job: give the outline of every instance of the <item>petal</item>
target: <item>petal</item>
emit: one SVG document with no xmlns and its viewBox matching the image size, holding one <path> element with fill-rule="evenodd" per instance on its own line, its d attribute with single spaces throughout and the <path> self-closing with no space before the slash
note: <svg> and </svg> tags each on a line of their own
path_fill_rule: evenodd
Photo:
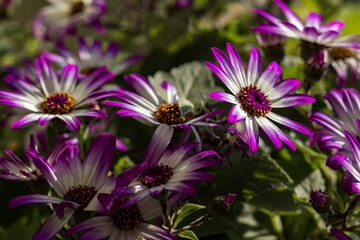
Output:
<svg viewBox="0 0 360 240">
<path fill-rule="evenodd" d="M 224 92 L 214 91 L 210 93 L 209 96 L 213 98 L 217 99 L 234 104 L 237 104 L 237 100 L 235 96 L 231 94 L 226 93 Z"/>
<path fill-rule="evenodd" d="M 279 78 L 281 74 L 281 66 L 275 62 L 272 62 L 265 70 L 261 75 L 257 81 L 258 82 L 256 82 L 259 88 L 260 89 L 266 93 L 268 92 L 268 90 L 272 89 L 275 84 Z"/>
<path fill-rule="evenodd" d="M 297 79 L 285 79 L 275 84 L 267 93 L 269 99 L 277 99 L 281 98 L 297 88 L 300 84 L 300 81 Z"/>
<path fill-rule="evenodd" d="M 230 61 L 235 70 L 240 81 L 240 86 L 245 86 L 246 79 L 246 75 L 244 67 L 239 54 L 235 47 L 230 43 L 225 44 L 227 45 L 228 54 L 230 58 Z"/>
<path fill-rule="evenodd" d="M 78 118 L 75 115 L 71 114 L 65 114 L 61 115 L 57 115 L 57 117 L 65 122 L 69 127 L 75 131 L 79 131 L 80 129 L 80 122 Z"/>
<path fill-rule="evenodd" d="M 156 106 L 160 104 L 159 98 L 154 88 L 147 79 L 142 76 L 139 74 L 128 74 L 130 75 L 125 75 L 124 78 L 131 86 L 135 91 L 148 100 Z"/>
<path fill-rule="evenodd" d="M 255 119 L 253 118 L 246 118 L 245 121 L 246 132 L 248 140 L 250 151 L 254 152 L 258 149 L 259 139 L 259 132 L 258 125 Z"/>
<path fill-rule="evenodd" d="M 313 27 L 319 30 L 321 29 L 322 23 L 322 16 L 318 13 L 314 12 L 310 12 L 308 15 L 306 23 L 306 27 Z"/>
<path fill-rule="evenodd" d="M 237 104 L 232 107 L 229 113 L 228 120 L 231 123 L 242 121 L 249 115 Z"/>
<path fill-rule="evenodd" d="M 274 1 L 282 10 L 285 16 L 288 20 L 291 23 L 295 25 L 298 29 L 302 29 L 304 26 L 302 22 L 296 14 L 284 3 L 280 0 L 274 0 Z"/>
<path fill-rule="evenodd" d="M 30 113 L 19 119 L 14 122 L 11 127 L 12 129 L 16 129 L 22 126 L 27 124 L 38 120 L 42 115 L 43 114 L 31 113 Z"/>
<path fill-rule="evenodd" d="M 38 203 L 49 203 L 58 204 L 62 202 L 63 200 L 59 198 L 51 196 L 36 194 L 32 194 L 28 195 L 24 195 L 15 197 L 9 201 L 8 206 L 10 208 L 12 208 L 20 205 Z"/>
<path fill-rule="evenodd" d="M 169 125 L 164 124 L 160 124 L 153 135 L 143 157 L 143 162 L 146 162 L 151 166 L 157 163 L 162 155 L 170 142 L 173 135 L 174 129 L 174 128 L 169 126 Z"/>
<path fill-rule="evenodd" d="M 247 85 L 254 84 L 256 83 L 258 79 L 262 72 L 262 57 L 260 52 L 257 48 L 253 47 L 251 50 L 248 64 L 247 73 Z"/>
<path fill-rule="evenodd" d="M 314 97 L 306 94 L 297 93 L 295 94 L 289 94 L 280 98 L 275 99 L 271 99 L 271 103 L 273 108 L 284 108 L 299 105 L 304 104 L 311 103 L 316 101 Z"/>
<path fill-rule="evenodd" d="M 360 166 L 360 145 L 356 137 L 350 133 L 351 132 L 345 130 L 344 133 L 350 145 L 352 151 L 354 155 L 357 165 Z"/>
<path fill-rule="evenodd" d="M 303 133 L 307 135 L 311 136 L 312 132 L 305 126 L 299 123 L 285 117 L 284 117 L 272 112 L 269 112 L 267 115 L 270 119 L 283 125 L 287 127 L 291 128 L 295 130 Z"/>
<path fill-rule="evenodd" d="M 61 88 L 62 91 L 67 92 L 73 92 L 77 81 L 78 69 L 77 65 L 73 65 L 69 64 L 65 66 L 61 74 L 60 84 Z"/>
<path fill-rule="evenodd" d="M 269 120 L 263 117 L 257 117 L 256 120 L 260 126 L 264 131 L 270 139 L 274 144 L 277 149 L 278 149 L 282 147 L 282 144 L 280 139 L 277 133 L 277 132 L 272 126 Z"/>
<path fill-rule="evenodd" d="M 167 92 L 167 98 L 168 103 L 175 103 L 179 102 L 179 96 L 177 90 L 175 86 L 171 84 L 166 81 L 163 81 L 161 85 L 161 87 L 165 89 Z"/>
<path fill-rule="evenodd" d="M 234 95 L 237 95 L 240 91 L 240 90 L 239 86 L 235 83 L 233 79 L 230 78 L 227 72 L 226 72 L 221 68 L 217 65 L 211 62 L 207 61 L 205 64 L 210 70 L 214 72 L 225 85 Z"/>
</svg>

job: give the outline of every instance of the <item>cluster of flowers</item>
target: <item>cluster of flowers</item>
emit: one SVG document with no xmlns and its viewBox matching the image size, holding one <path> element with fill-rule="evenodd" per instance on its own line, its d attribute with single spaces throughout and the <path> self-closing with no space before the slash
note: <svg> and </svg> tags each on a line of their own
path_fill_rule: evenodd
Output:
<svg viewBox="0 0 360 240">
<path fill-rule="evenodd" d="M 111 43 L 104 52 L 101 41 L 94 41 L 89 44 L 79 37 L 79 51 L 75 54 L 64 46 L 62 40 L 69 34 L 75 33 L 76 26 L 82 23 L 93 26 L 100 31 L 104 31 L 100 19 L 106 8 L 105 0 L 70 0 L 64 1 L 48 0 L 51 4 L 41 10 L 34 22 L 34 34 L 41 39 L 57 39 L 57 48 L 61 54 L 42 52 L 35 62 L 27 61 L 24 68 L 7 67 L 8 75 L 4 78 L 11 90 L 0 89 L 0 103 L 24 109 L 28 112 L 12 124 L 13 130 L 37 120 L 41 126 L 51 122 L 56 127 L 64 123 L 75 132 L 81 129 L 80 117 L 107 118 L 106 112 L 98 107 L 97 100 L 116 96 L 120 101 L 108 100 L 102 101 L 100 105 L 110 105 L 122 108 L 116 113 L 122 117 L 142 118 L 157 127 L 144 154 L 142 163 L 128 168 L 117 177 L 108 174 L 117 148 L 124 146 L 119 139 L 106 133 L 99 134 L 91 145 L 83 159 L 81 159 L 78 140 L 70 133 L 58 137 L 58 143 L 45 159 L 40 153 L 32 137 L 26 156 L 31 160 L 29 166 L 9 150 L 5 151 L 10 158 L 0 157 L 0 176 L 8 180 L 40 182 L 47 182 L 52 190 L 43 194 L 35 194 L 16 197 L 10 201 L 9 207 L 32 203 L 47 203 L 53 213 L 34 235 L 33 239 L 49 239 L 57 235 L 75 214 L 96 212 L 96 216 L 68 228 L 67 235 L 82 232 L 80 239 L 101 239 L 111 236 L 110 239 L 178 239 L 171 233 L 147 221 L 161 216 L 163 211 L 159 202 L 154 198 L 165 191 L 170 194 L 166 196 L 169 206 L 173 205 L 186 195 L 193 196 L 197 193 L 194 186 L 197 181 L 213 180 L 210 174 L 199 169 L 221 163 L 220 156 L 213 150 L 201 150 L 201 139 L 195 126 L 223 127 L 242 135 L 241 130 L 220 125 L 206 120 L 225 111 L 220 110 L 194 115 L 193 110 L 181 105 L 176 87 L 165 81 L 160 85 L 167 93 L 167 99 L 162 99 L 157 90 L 147 79 L 136 73 L 126 75 L 125 80 L 135 91 L 111 87 L 104 89 L 104 84 L 133 64 L 142 59 L 142 56 L 133 56 L 117 64 L 118 45 Z M 310 136 L 313 144 L 317 144 L 321 150 L 330 149 L 341 150 L 328 158 L 327 165 L 334 169 L 344 166 L 347 170 L 343 178 L 344 189 L 349 195 L 354 191 L 360 193 L 360 145 L 357 139 L 359 135 L 360 95 L 356 89 L 332 89 L 324 97 L 331 105 L 338 118 L 324 112 L 314 111 L 309 120 L 325 127 L 313 131 L 299 123 L 273 112 L 274 108 L 284 108 L 315 102 L 314 97 L 304 93 L 292 93 L 301 83 L 295 78 L 281 79 L 281 66 L 274 61 L 263 71 L 261 51 L 254 47 L 251 51 L 246 71 L 235 47 L 228 42 L 227 47 L 228 56 L 217 48 L 211 49 L 219 65 L 211 62 L 205 63 L 219 78 L 231 92 L 211 92 L 209 96 L 232 104 L 228 117 L 228 123 L 245 122 L 247 141 L 250 151 L 255 152 L 259 145 L 259 126 L 279 150 L 283 142 L 296 151 L 295 143 L 272 121 Z M 284 21 L 258 8 L 257 12 L 267 19 L 270 23 L 253 28 L 264 45 L 275 45 L 283 41 L 282 36 L 300 39 L 302 43 L 302 53 L 308 64 L 321 71 L 325 65 L 334 67 L 339 76 L 341 86 L 347 77 L 348 67 L 352 72 L 353 78 L 357 80 L 359 68 L 356 54 L 360 44 L 359 35 L 337 38 L 344 24 L 337 20 L 323 25 L 320 14 L 310 12 L 305 25 L 281 0 L 273 0 L 282 10 L 288 21 Z M 181 139 L 174 140 L 174 128 L 183 133 Z M 197 139 L 196 143 L 188 143 L 191 130 Z"/>
</svg>

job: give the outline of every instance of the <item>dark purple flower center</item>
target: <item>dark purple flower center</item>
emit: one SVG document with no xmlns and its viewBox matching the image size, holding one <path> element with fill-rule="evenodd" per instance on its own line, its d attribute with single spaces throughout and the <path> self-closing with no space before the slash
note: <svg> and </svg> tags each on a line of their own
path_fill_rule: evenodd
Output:
<svg viewBox="0 0 360 240">
<path fill-rule="evenodd" d="M 75 99 L 68 93 L 58 92 L 54 92 L 47 96 L 43 99 L 43 101 L 39 106 L 45 113 L 54 114 L 63 114 L 71 112 L 74 110 L 75 103 Z"/>
<path fill-rule="evenodd" d="M 255 85 L 249 84 L 251 85 L 246 86 L 242 88 L 239 94 L 239 99 L 245 111 L 253 115 L 266 117 L 266 113 L 267 114 L 272 110 L 271 105 L 268 96 Z"/>
<path fill-rule="evenodd" d="M 83 11 L 84 7 L 84 5 L 83 1 L 79 0 L 74 2 L 73 2 L 70 12 L 70 16 L 72 16 Z"/>
<path fill-rule="evenodd" d="M 82 209 L 86 208 L 88 204 L 93 198 L 96 194 L 97 192 L 94 187 L 90 187 L 86 185 L 80 185 L 76 186 L 69 188 L 68 192 L 64 195 L 63 199 L 74 202 L 78 203 L 81 207 Z"/>
<path fill-rule="evenodd" d="M 139 180 L 142 184 L 151 188 L 155 186 L 159 186 L 166 183 L 171 177 L 173 174 L 173 168 L 172 168 L 167 165 L 164 166 L 163 164 L 157 164 L 156 166 L 150 167 L 142 172 L 142 173 L 139 178 Z"/>
<path fill-rule="evenodd" d="M 178 124 L 187 122 L 190 118 L 191 117 L 191 113 L 186 113 L 185 116 L 185 120 L 181 115 L 180 108 L 178 104 L 179 103 L 163 103 L 165 104 L 160 104 L 160 105 L 155 113 L 154 112 L 155 116 L 159 122 L 164 123 L 170 125 L 174 124 Z"/>
<path fill-rule="evenodd" d="M 353 49 L 344 47 L 333 47 L 335 48 L 331 48 L 329 52 L 332 58 L 336 60 L 341 59 L 350 58 L 348 57 L 353 57 L 355 55 L 355 51 Z"/>
<path fill-rule="evenodd" d="M 119 228 L 122 229 L 132 229 L 144 221 L 144 218 L 143 218 L 139 209 L 137 205 L 133 205 L 125 208 L 119 208 L 114 211 L 112 215 L 112 219 L 114 224 Z"/>
</svg>

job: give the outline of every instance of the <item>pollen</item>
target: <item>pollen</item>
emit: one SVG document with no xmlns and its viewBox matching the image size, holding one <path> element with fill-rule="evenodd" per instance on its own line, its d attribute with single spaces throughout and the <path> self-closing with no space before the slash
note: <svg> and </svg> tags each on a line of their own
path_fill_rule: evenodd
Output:
<svg viewBox="0 0 360 240">
<path fill-rule="evenodd" d="M 148 168 L 142 172 L 139 178 L 139 181 L 144 185 L 149 187 L 150 188 L 164 184 L 171 178 L 174 172 L 173 168 L 169 167 L 171 166 L 161 164 L 157 164 L 157 165 Z"/>
<path fill-rule="evenodd" d="M 160 104 L 160 105 L 155 113 L 154 112 L 155 116 L 159 122 L 170 125 L 174 124 L 178 124 L 187 122 L 191 117 L 191 113 L 186 113 L 185 116 L 185 120 L 181 115 L 180 108 L 178 104 L 179 103 L 163 103 L 165 104 Z"/>
<path fill-rule="evenodd" d="M 141 214 L 141 213 L 137 205 L 133 205 L 125 208 L 119 208 L 114 211 L 112 215 L 112 218 L 113 222 L 118 228 L 128 230 L 128 229 L 132 229 L 144 221 L 144 219 Z"/>
<path fill-rule="evenodd" d="M 86 208 L 89 203 L 93 198 L 96 194 L 97 192 L 94 187 L 90 187 L 86 185 L 80 185 L 76 186 L 69 188 L 68 192 L 65 194 L 63 198 L 68 201 L 70 201 L 78 203 L 82 209 Z"/>
<path fill-rule="evenodd" d="M 73 111 L 74 109 L 75 104 L 75 100 L 69 93 L 59 92 L 54 92 L 47 96 L 43 99 L 43 102 L 38 107 L 46 113 L 53 114 L 65 114 Z"/>
<path fill-rule="evenodd" d="M 257 116 L 261 116 L 266 117 L 266 115 L 272 110 L 270 100 L 266 94 L 262 90 L 257 87 L 257 85 L 250 84 L 242 88 L 239 94 L 239 99 L 241 103 L 244 110 L 250 114 Z"/>
<path fill-rule="evenodd" d="M 71 7 L 70 13 L 70 17 L 71 16 L 75 15 L 83 11 L 84 7 L 84 5 L 83 1 L 79 0 L 78 1 L 74 1 Z"/>
<path fill-rule="evenodd" d="M 330 49 L 329 53 L 332 58 L 336 60 L 341 59 L 349 58 L 354 56 L 355 55 L 355 51 L 353 49 L 344 47 L 335 47 Z"/>
</svg>

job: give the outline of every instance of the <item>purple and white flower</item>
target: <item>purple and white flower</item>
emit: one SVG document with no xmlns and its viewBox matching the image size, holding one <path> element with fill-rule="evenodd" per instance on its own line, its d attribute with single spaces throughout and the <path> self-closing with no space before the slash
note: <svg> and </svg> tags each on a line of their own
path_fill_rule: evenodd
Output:
<svg viewBox="0 0 360 240">
<path fill-rule="evenodd" d="M 254 28 L 251 30 L 255 32 L 269 33 L 281 35 L 288 37 L 299 39 L 305 42 L 315 44 L 324 47 L 341 47 L 350 48 L 359 47 L 359 40 L 353 40 L 360 37 L 360 35 L 354 35 L 338 38 L 344 25 L 342 21 L 335 20 L 323 25 L 322 16 L 318 13 L 314 12 L 310 12 L 308 16 L 305 25 L 300 19 L 287 5 L 280 0 L 272 0 L 281 8 L 287 20 L 286 22 L 265 11 L 260 9 L 255 9 L 256 12 L 264 17 L 275 26 L 261 25 Z"/>
<path fill-rule="evenodd" d="M 327 113 L 320 111 L 314 111 L 311 115 L 309 119 L 310 122 L 314 122 L 324 127 L 324 128 L 314 129 L 310 144 L 317 144 L 322 152 L 327 149 L 337 150 L 355 162 L 351 148 L 344 133 L 345 130 L 358 137 L 359 135 L 359 127 L 360 109 L 359 105 L 360 101 L 360 93 L 355 89 L 331 89 L 323 98 L 328 101 L 332 107 L 333 112 L 336 114 L 337 118 Z M 349 194 L 351 194 L 351 185 L 354 180 L 349 172 L 345 172 L 343 176 L 342 183 L 343 189 Z M 340 155 L 336 158 L 334 155 L 330 155 L 326 162 L 327 166 L 335 170 L 336 170 L 342 166 L 338 160 Z"/>
<path fill-rule="evenodd" d="M 116 113 L 122 117 L 136 117 L 141 118 L 155 125 L 159 125 L 155 133 L 153 138 L 157 135 L 161 136 L 167 144 L 159 147 L 162 149 L 158 151 L 163 151 L 171 140 L 174 131 L 174 127 L 177 127 L 186 130 L 192 129 L 196 137 L 198 142 L 201 142 L 200 138 L 194 126 L 216 126 L 216 124 L 203 122 L 202 121 L 212 116 L 225 112 L 221 109 L 212 111 L 203 115 L 191 119 L 192 113 L 191 114 L 192 108 L 188 105 L 180 106 L 178 93 L 175 86 L 165 81 L 163 81 L 161 86 L 167 91 L 167 100 L 163 100 L 148 80 L 139 74 L 134 73 L 125 76 L 125 79 L 129 84 L 137 93 L 126 90 L 120 90 L 117 96 L 125 102 L 111 101 L 103 101 L 101 104 L 117 106 L 123 108 Z"/>
<path fill-rule="evenodd" d="M 114 188 L 117 180 L 112 176 L 107 176 L 114 157 L 116 148 L 115 138 L 108 134 L 102 134 L 94 140 L 82 162 L 78 153 L 71 156 L 58 158 L 56 163 L 52 167 L 37 151 L 31 150 L 27 152 L 28 156 L 39 170 L 59 197 L 37 194 L 18 196 L 9 201 L 9 208 L 25 204 L 36 203 L 43 203 L 58 204 L 54 213 L 45 221 L 34 235 L 32 239 L 50 239 L 58 233 L 74 214 L 76 210 L 81 211 L 92 211 L 99 208 L 100 204 L 97 198 L 99 193 L 110 193 Z"/>
<path fill-rule="evenodd" d="M 228 120 L 231 123 L 245 121 L 246 132 L 250 149 L 253 152 L 258 149 L 259 137 L 259 126 L 262 128 L 277 148 L 281 148 L 283 140 L 293 151 L 296 147 L 289 137 L 274 124 L 269 120 L 272 120 L 285 126 L 311 136 L 311 131 L 303 125 L 273 112 L 272 108 L 284 108 L 308 103 L 315 102 L 315 98 L 309 95 L 297 93 L 293 94 L 288 94 L 300 85 L 300 81 L 292 78 L 283 80 L 277 83 L 281 73 L 281 68 L 276 62 L 272 62 L 262 73 L 262 56 L 257 48 L 252 48 L 246 73 L 238 52 L 232 44 L 228 43 L 227 47 L 229 58 L 218 48 L 211 49 L 220 65 L 210 62 L 204 63 L 218 76 L 231 92 L 231 94 L 223 92 L 213 92 L 208 96 L 233 104 L 233 106 L 229 113 Z"/>
<path fill-rule="evenodd" d="M 206 172 L 198 171 L 201 168 L 220 164 L 219 155 L 214 151 L 209 150 L 196 152 L 192 154 L 187 155 L 191 149 L 197 145 L 196 143 L 189 143 L 179 147 L 175 151 L 169 148 L 164 151 L 161 151 L 163 145 L 167 145 L 167 143 L 160 137 L 151 140 L 143 158 L 143 164 L 146 166 L 140 175 L 138 180 L 130 184 L 128 188 L 124 189 L 116 189 L 112 192 L 114 193 L 134 195 L 122 204 L 121 207 L 129 206 L 151 194 L 152 195 L 157 195 L 164 190 L 167 190 L 186 195 L 194 196 L 196 195 L 196 191 L 193 184 L 198 181 L 209 181 L 213 179 L 212 175 Z"/>
<path fill-rule="evenodd" d="M 101 15 L 106 11 L 106 0 L 46 0 L 51 4 L 44 7 L 37 13 L 33 23 L 33 31 L 36 37 L 47 40 L 54 38 L 60 40 L 67 34 L 75 34 L 78 26 L 82 24 L 92 26 L 100 32 L 105 31 L 100 20 Z"/>
<path fill-rule="evenodd" d="M 60 54 L 57 54 L 49 52 L 45 52 L 41 53 L 41 56 L 55 63 L 62 69 L 68 64 L 74 64 L 78 66 L 80 75 L 86 76 L 94 70 L 101 67 L 105 66 L 109 66 L 109 71 L 114 72 L 116 76 L 121 73 L 134 64 L 144 58 L 140 55 L 131 56 L 119 63 L 117 60 L 118 56 L 119 48 L 118 44 L 112 42 L 108 45 L 106 50 L 103 50 L 101 42 L 95 40 L 91 43 L 88 44 L 83 38 L 78 38 L 78 44 L 79 48 L 78 53 L 74 53 L 70 50 L 65 47 L 62 43 L 57 43 L 57 48 L 60 52 Z"/>
<path fill-rule="evenodd" d="M 22 117 L 13 123 L 12 128 L 15 129 L 32 122 L 38 121 L 41 126 L 53 119 L 57 118 L 63 121 L 75 131 L 80 130 L 80 122 L 78 118 L 80 116 L 98 117 L 102 118 L 108 116 L 103 110 L 89 109 L 84 109 L 86 105 L 98 99 L 115 95 L 113 91 L 100 90 L 95 91 L 101 86 L 113 77 L 114 74 L 106 71 L 107 67 L 103 67 L 95 70 L 85 78 L 78 82 L 78 66 L 70 64 L 66 65 L 61 74 L 60 81 L 51 64 L 41 57 L 36 59 L 36 64 L 38 75 L 36 84 L 29 83 L 26 79 L 14 78 L 8 83 L 14 90 L 10 90 L 0 89 L 0 104 L 10 105 L 28 110 L 30 113 Z"/>
<path fill-rule="evenodd" d="M 9 158 L 1 157 L 0 155 L 0 167 L 3 169 L 0 169 L 0 177 L 12 181 L 37 181 L 41 175 L 40 171 L 30 159 L 30 164 L 27 164 L 25 160 L 22 159 L 17 156 L 10 150 L 5 150 L 5 152 Z M 64 141 L 64 137 L 60 137 L 57 142 L 55 146 L 49 155 L 47 161 L 49 165 L 55 164 L 58 158 L 66 157 L 71 155 L 75 152 L 78 152 L 77 139 L 68 139 Z M 32 134 L 30 137 L 30 142 L 28 146 L 28 150 L 38 151 L 38 147 L 35 142 L 35 138 Z"/>
<path fill-rule="evenodd" d="M 10 73 L 3 79 L 10 85 L 14 78 L 18 78 L 29 81 L 29 82 L 33 84 L 37 82 L 38 74 L 37 69 L 35 64 L 32 60 L 26 59 L 23 62 L 23 67 L 8 66 L 4 66 L 3 69 L 4 71 Z"/>
</svg>

